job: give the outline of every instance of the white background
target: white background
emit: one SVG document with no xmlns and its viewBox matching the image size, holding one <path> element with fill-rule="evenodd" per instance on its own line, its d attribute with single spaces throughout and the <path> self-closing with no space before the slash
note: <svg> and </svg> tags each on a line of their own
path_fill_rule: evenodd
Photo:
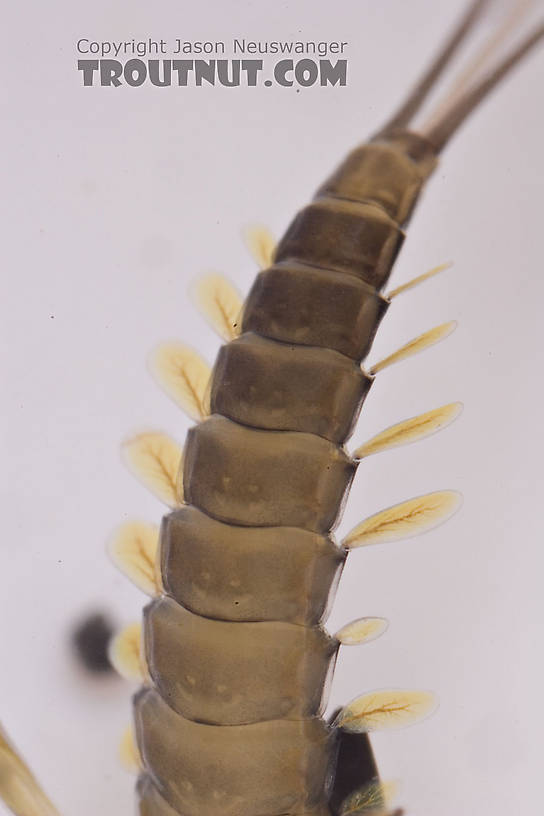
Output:
<svg viewBox="0 0 544 816">
<path fill-rule="evenodd" d="M 3 317 L 2 525 L 0 718 L 65 816 L 131 814 L 133 780 L 117 766 L 117 740 L 130 716 L 129 685 L 118 679 L 88 679 L 75 664 L 68 646 L 68 632 L 78 618 L 94 608 L 108 610 L 123 624 L 138 616 L 143 599 L 105 559 L 105 540 L 118 523 L 132 516 L 157 521 L 164 510 L 121 467 L 118 443 L 129 433 L 154 426 L 183 439 L 189 423 L 153 384 L 144 367 L 147 354 L 162 338 L 189 340 L 212 362 L 219 342 L 186 300 L 187 285 L 201 270 L 223 270 L 246 292 L 256 271 L 239 239 L 240 227 L 258 219 L 279 233 L 345 151 L 382 124 L 464 5 L 456 0 L 375 0 L 181 3 L 105 2 L 84 5 L 58 0 L 44 5 L 12 5 L 5 10 L 4 49 L 9 57 L 3 134 Z M 430 326 L 454 318 L 461 325 L 446 343 L 380 375 L 363 411 L 353 444 L 403 418 L 459 398 L 467 408 L 455 425 L 431 440 L 370 459 L 360 468 L 339 533 L 383 507 L 434 488 L 457 488 L 466 496 L 463 510 L 450 523 L 421 538 L 357 552 L 349 560 L 330 622 L 331 630 L 362 614 L 386 616 L 392 625 L 381 641 L 343 651 L 330 700 L 334 706 L 365 690 L 392 686 L 434 689 L 442 702 L 436 715 L 417 727 L 375 736 L 374 745 L 383 777 L 400 780 L 399 802 L 410 816 L 531 813 L 541 799 L 542 681 L 542 303 L 542 53 L 531 57 L 475 115 L 446 152 L 413 221 L 392 281 L 396 285 L 442 261 L 455 260 L 453 269 L 393 304 L 371 356 L 375 360 Z M 349 40 L 349 85 L 345 88 L 118 88 L 81 88 L 74 45 L 77 38 L 128 39 L 132 36 L 230 40 L 234 35 L 258 39 Z"/>
</svg>

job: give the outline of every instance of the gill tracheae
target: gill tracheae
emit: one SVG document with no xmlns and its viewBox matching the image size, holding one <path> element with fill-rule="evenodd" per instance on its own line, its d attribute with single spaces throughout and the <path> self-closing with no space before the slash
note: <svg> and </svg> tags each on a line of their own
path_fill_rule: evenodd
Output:
<svg viewBox="0 0 544 816">
<path fill-rule="evenodd" d="M 244 305 L 233 286 L 216 274 L 203 279 L 195 294 L 206 316 L 225 341 L 213 370 L 189 347 L 172 342 L 157 349 L 151 365 L 161 385 L 198 425 L 190 431 L 185 451 L 165 433 L 148 432 L 128 440 L 122 451 L 129 468 L 174 511 L 163 520 L 162 529 L 138 520 L 121 526 L 110 546 L 113 561 L 152 599 L 141 624 L 130 625 L 111 642 L 111 659 L 122 675 L 145 685 L 135 699 L 137 742 L 130 727 L 121 743 L 124 763 L 138 772 L 141 816 L 254 816 L 288 814 L 300 816 L 385 816 L 389 811 L 387 786 L 380 782 L 366 734 L 374 730 L 411 724 L 433 711 L 435 699 L 429 691 L 375 690 L 348 703 L 326 723 L 322 718 L 326 681 L 341 645 L 364 644 L 383 633 L 388 623 L 380 617 L 365 617 L 347 624 L 332 636 L 320 625 L 348 554 L 354 548 L 406 538 L 436 527 L 459 508 L 460 495 L 446 489 L 410 499 L 362 520 L 338 546 L 330 536 L 358 463 L 371 454 L 422 439 L 451 423 L 461 411 L 459 402 L 439 407 L 388 428 L 347 454 L 344 445 L 375 376 L 388 366 L 425 349 L 447 336 L 456 325 L 448 322 L 427 331 L 366 369 L 361 366 L 390 300 L 444 268 L 439 267 L 381 295 L 404 236 L 403 229 L 442 148 L 475 106 L 544 35 L 541 25 L 497 65 L 490 64 L 501 41 L 509 34 L 527 3 L 517 3 L 503 25 L 468 66 L 430 120 L 416 133 L 406 130 L 446 66 L 489 2 L 476 1 L 400 110 L 370 143 L 355 150 L 294 220 L 277 247 L 265 229 L 250 230 L 247 240 L 262 270 Z M 3 732 L 0 736 L 0 795 L 17 816 L 54 816 L 57 812 Z"/>
</svg>

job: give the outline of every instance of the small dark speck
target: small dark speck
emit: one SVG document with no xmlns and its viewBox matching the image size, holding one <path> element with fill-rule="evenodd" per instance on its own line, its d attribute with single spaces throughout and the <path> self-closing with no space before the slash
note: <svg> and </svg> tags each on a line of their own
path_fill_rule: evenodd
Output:
<svg viewBox="0 0 544 816">
<path fill-rule="evenodd" d="M 62 561 L 60 558 L 57 562 L 57 563 L 61 564 L 62 562 Z"/>
<path fill-rule="evenodd" d="M 296 89 L 296 93 L 300 93 L 300 89 Z"/>
<path fill-rule="evenodd" d="M 55 319 L 55 315 L 50 315 L 50 319 Z"/>
</svg>

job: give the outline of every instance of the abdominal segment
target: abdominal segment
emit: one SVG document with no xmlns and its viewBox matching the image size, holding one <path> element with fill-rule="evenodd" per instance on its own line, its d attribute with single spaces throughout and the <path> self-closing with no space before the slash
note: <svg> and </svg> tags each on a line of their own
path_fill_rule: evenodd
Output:
<svg viewBox="0 0 544 816">
<path fill-rule="evenodd" d="M 144 635 L 145 653 L 150 675 L 163 698 L 179 713 L 193 720 L 221 725 L 234 725 L 265 720 L 311 717 L 321 712 L 326 678 L 337 650 L 337 643 L 319 626 L 308 627 L 281 621 L 251 622 L 230 622 L 214 620 L 193 614 L 170 598 L 160 598 L 147 607 L 144 616 Z"/>
<path fill-rule="evenodd" d="M 187 816 L 256 816 L 264 814 L 302 813 L 325 807 L 330 772 L 329 766 L 338 746 L 333 730 L 318 717 L 295 720 L 280 719 L 227 727 L 196 722 L 181 716 L 168 705 L 154 689 L 140 692 L 135 701 L 135 722 L 138 745 L 149 774 L 159 792 L 178 813 Z"/>
<path fill-rule="evenodd" d="M 206 617 L 227 621 L 285 621 L 308 625 L 318 624 L 324 616 L 347 554 L 330 537 L 293 527 L 242 527 L 217 521 L 191 506 L 186 506 L 164 517 L 160 537 L 160 557 L 164 588 L 168 595 L 188 610 Z"/>
</svg>

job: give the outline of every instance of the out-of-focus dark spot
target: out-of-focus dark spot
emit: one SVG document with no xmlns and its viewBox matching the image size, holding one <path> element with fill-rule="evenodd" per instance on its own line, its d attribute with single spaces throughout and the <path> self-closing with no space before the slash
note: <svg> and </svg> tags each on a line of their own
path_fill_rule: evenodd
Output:
<svg viewBox="0 0 544 816">
<path fill-rule="evenodd" d="M 104 673 L 114 671 L 108 656 L 108 645 L 114 631 L 114 626 L 108 618 L 101 613 L 93 613 L 82 620 L 72 633 L 72 645 L 81 664 L 89 671 L 96 673 Z"/>
</svg>

